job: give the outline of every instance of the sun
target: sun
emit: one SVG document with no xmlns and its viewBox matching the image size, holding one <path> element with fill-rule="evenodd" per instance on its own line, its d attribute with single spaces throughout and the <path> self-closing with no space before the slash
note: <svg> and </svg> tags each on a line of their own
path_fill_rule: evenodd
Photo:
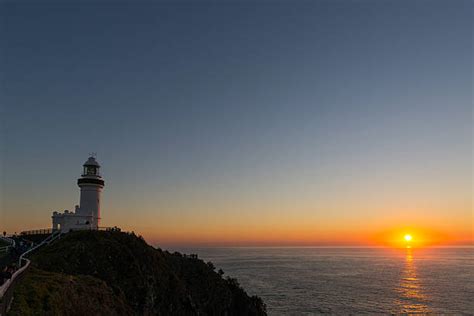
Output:
<svg viewBox="0 0 474 316">
<path fill-rule="evenodd" d="M 406 234 L 404 237 L 405 241 L 410 242 L 412 240 L 412 236 L 410 234 Z"/>
</svg>

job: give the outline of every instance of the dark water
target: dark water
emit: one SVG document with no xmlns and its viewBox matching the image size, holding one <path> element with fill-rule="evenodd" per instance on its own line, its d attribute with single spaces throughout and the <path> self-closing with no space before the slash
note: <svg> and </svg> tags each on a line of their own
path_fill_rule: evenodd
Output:
<svg viewBox="0 0 474 316">
<path fill-rule="evenodd" d="M 178 249 L 185 253 L 197 253 L 201 259 L 213 262 L 217 268 L 222 268 L 226 274 L 237 278 L 242 286 L 251 294 L 259 295 L 266 302 L 269 315 L 301 315 L 319 313 L 335 313 L 339 314 L 358 313 L 457 313 L 474 314 L 474 248 L 387 249 L 353 248 L 196 248 L 195 249 Z"/>
</svg>

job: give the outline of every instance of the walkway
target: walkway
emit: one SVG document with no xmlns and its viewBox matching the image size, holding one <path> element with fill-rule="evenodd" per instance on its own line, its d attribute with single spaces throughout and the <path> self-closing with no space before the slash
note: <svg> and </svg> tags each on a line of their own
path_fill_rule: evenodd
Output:
<svg viewBox="0 0 474 316">
<path fill-rule="evenodd" d="M 18 265 L 19 269 L 14 273 L 10 279 L 0 286 L 0 316 L 5 316 L 9 309 L 13 300 L 13 292 L 16 285 L 25 276 L 25 272 L 29 269 L 31 262 L 25 257 L 37 249 L 44 245 L 48 244 L 57 239 L 60 238 L 61 234 L 58 230 L 57 232 L 54 232 L 45 239 L 40 243 L 27 249 L 20 254 L 18 261 Z M 13 245 L 15 245 L 14 239 L 8 238 L 13 241 Z"/>
</svg>

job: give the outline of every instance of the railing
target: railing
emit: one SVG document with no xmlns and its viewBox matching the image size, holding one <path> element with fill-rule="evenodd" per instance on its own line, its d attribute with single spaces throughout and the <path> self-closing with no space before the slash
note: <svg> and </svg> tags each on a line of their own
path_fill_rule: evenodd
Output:
<svg viewBox="0 0 474 316">
<path fill-rule="evenodd" d="M 118 227 L 116 226 L 114 227 L 99 227 L 95 230 L 102 231 L 120 231 L 122 230 Z"/>
<path fill-rule="evenodd" d="M 26 260 L 25 257 L 27 255 L 40 247 L 53 241 L 61 237 L 61 232 L 59 231 L 54 231 L 53 233 L 40 243 L 22 254 L 21 255 L 19 258 L 19 266 L 21 266 L 22 260 Z"/>
<path fill-rule="evenodd" d="M 0 237 L 0 239 L 7 243 L 8 245 L 0 247 L 0 253 L 8 253 L 9 249 L 13 247 L 15 247 L 15 240 L 12 239 L 7 237 Z"/>
<path fill-rule="evenodd" d="M 39 229 L 35 230 L 23 231 L 19 234 L 23 236 L 28 235 L 36 235 L 47 234 L 51 234 L 56 231 L 50 228 L 48 229 Z"/>
<path fill-rule="evenodd" d="M 30 260 L 25 259 L 26 261 L 25 265 L 15 272 L 10 279 L 5 282 L 0 288 L 0 316 L 5 316 L 8 311 L 9 311 L 11 304 L 13 300 L 13 292 L 16 285 L 23 277 L 25 273 L 30 267 Z"/>
<path fill-rule="evenodd" d="M 8 311 L 13 300 L 13 291 L 15 287 L 24 275 L 25 272 L 29 269 L 31 262 L 25 256 L 42 246 L 48 244 L 57 239 L 60 238 L 61 234 L 59 231 L 54 231 L 51 235 L 47 237 L 44 241 L 25 252 L 20 256 L 18 264 L 20 268 L 14 273 L 10 279 L 0 286 L 0 316 L 5 316 Z M 22 266 L 23 261 L 24 265 Z"/>
<path fill-rule="evenodd" d="M 26 231 L 22 231 L 19 236 L 35 235 L 48 234 L 52 234 L 57 231 L 60 231 L 54 229 L 48 228 L 50 229 L 39 229 Z M 116 227 L 104 227 L 92 228 L 92 227 L 88 229 L 87 228 L 71 229 L 71 231 L 89 230 L 108 231 L 121 231 L 120 227 L 114 226 Z"/>
<path fill-rule="evenodd" d="M 15 241 L 15 240 L 8 237 L 0 237 L 0 239 L 1 239 L 6 242 L 10 244 L 11 247 L 15 247 L 16 242 Z"/>
</svg>

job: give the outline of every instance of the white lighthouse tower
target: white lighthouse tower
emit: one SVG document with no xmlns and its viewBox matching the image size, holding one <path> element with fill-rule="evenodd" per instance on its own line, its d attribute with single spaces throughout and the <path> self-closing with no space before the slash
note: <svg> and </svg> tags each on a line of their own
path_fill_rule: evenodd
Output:
<svg viewBox="0 0 474 316">
<path fill-rule="evenodd" d="M 100 173 L 100 165 L 92 155 L 83 165 L 83 172 L 77 183 L 80 188 L 80 204 L 75 207 L 75 212 L 71 212 L 66 209 L 63 213 L 59 212 L 53 212 L 52 221 L 52 226 L 53 230 L 59 230 L 64 233 L 74 230 L 95 229 L 99 229 L 100 219 L 100 203 L 101 195 L 104 185 L 104 181 Z"/>
<path fill-rule="evenodd" d="M 76 209 L 76 214 L 85 217 L 91 217 L 91 221 L 90 224 L 92 229 L 96 229 L 99 227 L 100 219 L 100 203 L 101 193 L 104 186 L 104 181 L 99 173 L 100 166 L 94 157 L 90 156 L 83 166 L 84 167 L 82 176 L 78 179 L 77 183 L 81 190 L 80 197 L 80 205 L 78 209 Z"/>
</svg>

